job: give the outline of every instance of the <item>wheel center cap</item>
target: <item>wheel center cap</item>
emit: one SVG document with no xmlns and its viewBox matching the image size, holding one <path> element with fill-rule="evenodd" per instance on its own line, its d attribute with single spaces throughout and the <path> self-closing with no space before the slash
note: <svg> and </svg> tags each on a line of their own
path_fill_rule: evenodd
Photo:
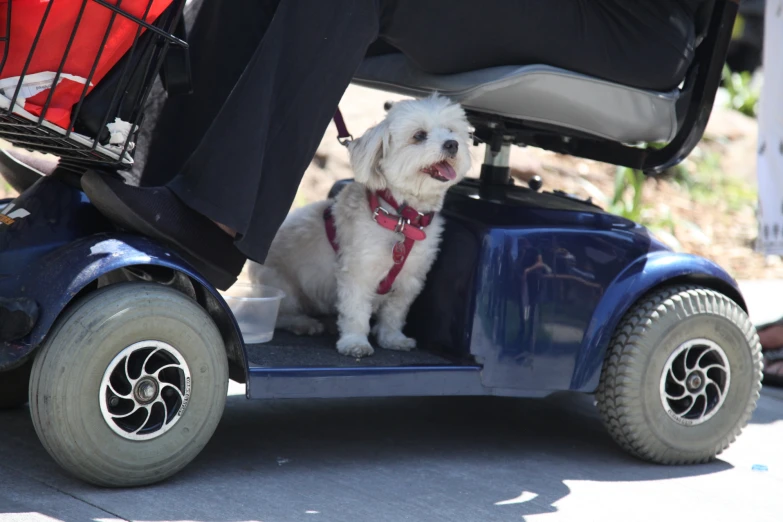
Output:
<svg viewBox="0 0 783 522">
<path fill-rule="evenodd" d="M 137 401 L 142 404 L 147 404 L 155 400 L 158 394 L 158 384 L 153 378 L 143 378 L 137 382 L 134 388 L 134 395 Z"/>
<path fill-rule="evenodd" d="M 702 373 L 699 371 L 694 371 L 687 377 L 686 381 L 686 385 L 689 391 L 693 392 L 697 391 L 703 386 L 704 380 Z"/>
</svg>

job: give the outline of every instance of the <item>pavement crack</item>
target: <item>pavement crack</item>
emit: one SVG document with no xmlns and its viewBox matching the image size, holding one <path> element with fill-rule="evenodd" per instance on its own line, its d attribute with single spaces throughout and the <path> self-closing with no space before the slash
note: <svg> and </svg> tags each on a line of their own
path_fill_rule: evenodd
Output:
<svg viewBox="0 0 783 522">
<path fill-rule="evenodd" d="M 52 485 L 48 484 L 44 482 L 40 482 L 48 487 L 49 487 L 74 499 L 90 506 L 111 516 L 120 521 L 125 522 L 131 522 L 130 520 L 125 518 L 118 514 L 108 510 L 93 503 L 85 499 L 81 498 L 76 495 Z"/>
<path fill-rule="evenodd" d="M 79 496 L 31 475 L 20 469 L 6 465 L 0 465 L 0 468 L 5 468 L 13 471 L 21 475 L 34 482 L 36 482 L 48 488 L 63 494 L 77 501 L 92 507 L 122 522 L 133 522 L 118 514 L 113 512 Z"/>
</svg>

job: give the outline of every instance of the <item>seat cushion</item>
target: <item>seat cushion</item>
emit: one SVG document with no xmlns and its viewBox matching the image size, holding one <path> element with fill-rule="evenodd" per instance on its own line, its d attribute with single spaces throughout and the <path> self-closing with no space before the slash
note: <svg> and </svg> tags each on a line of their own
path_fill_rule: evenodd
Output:
<svg viewBox="0 0 783 522">
<path fill-rule="evenodd" d="M 419 70 L 402 54 L 397 53 L 365 58 L 352 83 L 364 86 L 410 96 L 421 97 L 436 92 L 449 97 L 473 111 L 559 126 L 618 142 L 627 143 L 671 141 L 677 131 L 677 120 L 675 107 L 680 91 L 657 92 L 628 87 L 558 68 L 544 65 L 504 66 L 448 75 L 434 75 Z"/>
</svg>

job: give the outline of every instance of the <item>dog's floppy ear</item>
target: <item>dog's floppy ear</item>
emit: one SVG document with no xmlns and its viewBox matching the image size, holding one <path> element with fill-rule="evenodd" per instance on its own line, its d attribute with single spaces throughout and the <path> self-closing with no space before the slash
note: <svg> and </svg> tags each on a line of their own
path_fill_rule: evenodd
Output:
<svg viewBox="0 0 783 522">
<path fill-rule="evenodd" d="M 385 120 L 366 132 L 359 138 L 351 142 L 349 146 L 350 163 L 354 172 L 355 180 L 366 185 L 370 190 L 383 190 L 386 186 L 385 179 L 379 165 L 380 161 L 388 152 L 390 137 L 388 124 Z"/>
</svg>

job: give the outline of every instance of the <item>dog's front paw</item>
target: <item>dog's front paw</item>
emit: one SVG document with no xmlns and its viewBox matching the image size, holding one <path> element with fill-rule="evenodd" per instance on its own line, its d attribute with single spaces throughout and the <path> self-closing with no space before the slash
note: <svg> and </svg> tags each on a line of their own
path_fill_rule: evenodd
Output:
<svg viewBox="0 0 783 522">
<path fill-rule="evenodd" d="M 416 348 L 416 340 L 405 336 L 400 330 L 386 330 L 382 328 L 379 328 L 376 333 L 378 343 L 383 349 L 402 351 L 409 351 Z"/>
<path fill-rule="evenodd" d="M 343 355 L 360 358 L 366 356 L 372 355 L 374 351 L 366 336 L 351 334 L 340 337 L 336 346 L 338 352 Z"/>
</svg>

